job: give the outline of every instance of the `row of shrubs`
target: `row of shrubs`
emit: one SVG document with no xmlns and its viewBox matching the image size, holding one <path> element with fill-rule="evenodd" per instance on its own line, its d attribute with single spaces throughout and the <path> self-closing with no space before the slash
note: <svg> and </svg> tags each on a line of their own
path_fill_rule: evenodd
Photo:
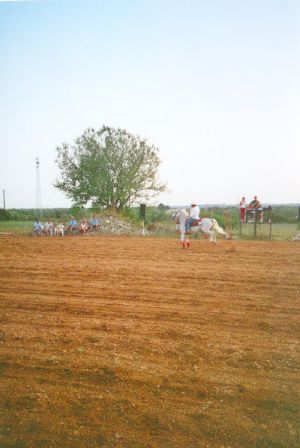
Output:
<svg viewBox="0 0 300 448">
<path fill-rule="evenodd" d="M 68 221 L 73 214 L 79 220 L 84 217 L 88 218 L 94 213 L 101 216 L 107 214 L 108 211 L 91 208 L 79 208 L 61 208 L 43 209 L 40 214 L 36 209 L 10 209 L 8 210 L 0 209 L 0 221 L 33 221 L 37 216 L 42 220 L 52 219 L 56 221 Z M 239 226 L 239 210 L 235 207 L 210 207 L 201 209 L 201 217 L 207 216 L 215 218 L 224 227 L 230 227 L 235 228 Z M 298 215 L 299 211 L 299 206 L 281 205 L 272 207 L 272 223 L 297 223 L 299 219 Z M 147 207 L 146 214 L 146 225 L 153 223 L 163 223 L 170 222 L 174 216 L 175 210 L 167 206 L 161 204 L 157 207 Z M 122 210 L 118 216 L 132 222 L 137 223 L 140 221 L 140 211 L 139 207 L 130 207 Z"/>
<path fill-rule="evenodd" d="M 215 218 L 221 226 L 236 228 L 240 226 L 240 220 L 239 209 L 236 207 L 214 207 L 201 208 L 201 217 L 208 217 Z M 272 206 L 272 214 L 271 219 L 273 224 L 297 224 L 300 220 L 300 207 L 296 205 L 278 205 L 276 206 Z M 159 206 L 157 207 L 148 207 L 146 215 L 146 223 L 153 223 L 170 221 L 170 220 L 176 209 L 172 209 L 166 206 Z M 125 209 L 122 213 L 124 217 L 126 215 L 129 219 L 138 221 L 140 218 L 139 207 Z M 270 217 L 268 210 L 265 213 L 265 223 Z"/>
</svg>

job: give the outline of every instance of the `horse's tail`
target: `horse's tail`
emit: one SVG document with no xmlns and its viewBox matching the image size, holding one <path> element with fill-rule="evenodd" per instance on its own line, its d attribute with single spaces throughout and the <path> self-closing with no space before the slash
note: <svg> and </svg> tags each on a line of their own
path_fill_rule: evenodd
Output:
<svg viewBox="0 0 300 448">
<path fill-rule="evenodd" d="M 228 235 L 226 231 L 221 227 L 219 225 L 217 221 L 217 220 L 212 218 L 213 226 L 212 228 L 218 233 L 226 236 L 227 239 Z"/>
</svg>

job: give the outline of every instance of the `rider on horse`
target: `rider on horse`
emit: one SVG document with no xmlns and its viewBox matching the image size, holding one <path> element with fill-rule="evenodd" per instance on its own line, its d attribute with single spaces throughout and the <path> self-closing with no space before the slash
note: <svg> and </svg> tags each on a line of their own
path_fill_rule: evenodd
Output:
<svg viewBox="0 0 300 448">
<path fill-rule="evenodd" d="M 200 218 L 200 210 L 199 206 L 194 203 L 192 203 L 189 215 L 189 217 L 186 221 L 185 227 L 186 231 L 186 233 L 189 233 L 190 229 L 191 226 L 194 220 L 199 220 Z"/>
</svg>

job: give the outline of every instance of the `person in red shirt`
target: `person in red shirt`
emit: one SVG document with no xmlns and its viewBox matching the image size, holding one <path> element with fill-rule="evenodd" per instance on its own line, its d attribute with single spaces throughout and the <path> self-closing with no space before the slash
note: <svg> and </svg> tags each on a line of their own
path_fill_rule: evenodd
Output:
<svg viewBox="0 0 300 448">
<path fill-rule="evenodd" d="M 246 202 L 245 197 L 242 197 L 242 198 L 239 205 L 240 207 L 240 219 L 243 224 L 245 221 L 246 206 Z"/>
</svg>

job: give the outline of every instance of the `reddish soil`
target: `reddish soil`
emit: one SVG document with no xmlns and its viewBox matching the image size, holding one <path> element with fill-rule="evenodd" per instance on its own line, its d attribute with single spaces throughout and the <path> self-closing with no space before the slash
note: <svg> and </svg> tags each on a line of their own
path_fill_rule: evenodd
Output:
<svg viewBox="0 0 300 448">
<path fill-rule="evenodd" d="M 204 241 L 193 241 L 190 249 L 182 250 L 175 239 L 157 239 L 150 237 L 88 237 L 38 238 L 5 236 L 0 238 L 0 293 L 1 315 L 0 348 L 0 447 L 29 448 L 91 448 L 95 447 L 154 448 L 295 448 L 300 446 L 299 418 L 300 314 L 299 294 L 300 286 L 300 244 L 288 242 L 264 242 L 222 241 L 215 247 Z"/>
</svg>

